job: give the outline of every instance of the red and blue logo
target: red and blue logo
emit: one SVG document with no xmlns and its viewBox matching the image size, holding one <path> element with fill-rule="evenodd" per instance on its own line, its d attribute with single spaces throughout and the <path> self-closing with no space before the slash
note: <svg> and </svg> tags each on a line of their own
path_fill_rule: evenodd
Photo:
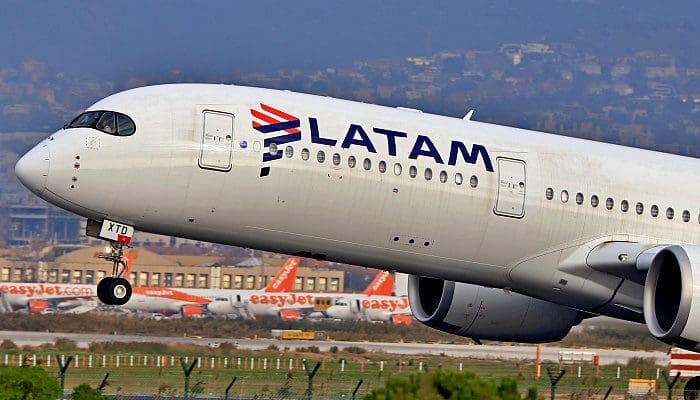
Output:
<svg viewBox="0 0 700 400">
<path fill-rule="evenodd" d="M 260 110 L 251 109 L 252 123 L 252 127 L 259 132 L 266 136 L 264 140 L 264 147 L 266 150 L 263 154 L 263 163 L 265 163 L 282 158 L 283 153 L 281 149 L 271 152 L 270 149 L 270 144 L 281 145 L 301 140 L 300 121 L 298 117 L 289 114 L 266 104 L 260 103 Z M 269 165 L 265 165 L 261 168 L 260 175 L 261 177 L 269 175 L 270 169 Z"/>
</svg>

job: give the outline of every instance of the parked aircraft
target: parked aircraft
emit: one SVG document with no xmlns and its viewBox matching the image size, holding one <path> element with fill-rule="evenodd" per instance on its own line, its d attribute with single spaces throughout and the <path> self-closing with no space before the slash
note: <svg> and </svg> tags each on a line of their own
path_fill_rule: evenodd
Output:
<svg viewBox="0 0 700 400">
<path fill-rule="evenodd" d="M 324 312 L 328 317 L 343 320 L 347 320 L 387 322 L 410 323 L 411 319 L 411 312 L 408 297 L 390 296 L 373 296 L 357 297 L 349 296 L 336 299 L 333 305 Z M 403 318 L 406 316 L 410 318 Z"/>
<path fill-rule="evenodd" d="M 212 289 L 201 289 L 153 287 L 134 287 L 131 299 L 123 306 L 134 310 L 161 313 L 167 315 L 177 314 L 183 317 L 192 317 L 202 315 L 205 307 L 215 299 L 225 295 L 229 295 L 246 299 L 252 296 L 275 295 L 281 295 L 292 290 L 300 261 L 300 257 L 289 257 L 277 273 L 264 289 L 258 290 Z"/>
<path fill-rule="evenodd" d="M 124 304 L 131 291 L 116 265 L 133 229 L 410 273 L 409 297 L 415 319 L 432 327 L 470 338 L 541 343 L 560 339 L 582 319 L 596 314 L 645 323 L 653 337 L 686 349 L 700 350 L 700 275 L 694 266 L 700 262 L 700 215 L 695 201 L 700 195 L 696 182 L 700 165 L 697 159 L 429 114 L 415 110 L 384 107 L 286 91 L 222 85 L 179 84 L 137 88 L 102 99 L 20 158 L 15 171 L 24 185 L 45 200 L 88 218 L 88 234 L 114 242 L 114 270 L 99 290 L 110 303 Z"/>
<path fill-rule="evenodd" d="M 315 311 L 324 313 L 333 303 L 336 299 L 349 295 L 344 293 L 293 292 L 280 294 L 253 294 L 246 297 L 235 293 L 230 295 L 218 297 L 208 305 L 209 311 L 214 314 L 223 315 L 232 315 L 252 319 L 263 317 L 278 317 L 283 320 L 296 320 Z M 354 296 L 368 297 L 372 295 L 385 296 L 390 295 L 393 288 L 393 280 L 388 272 L 384 271 L 377 274 L 362 293 Z"/>
</svg>

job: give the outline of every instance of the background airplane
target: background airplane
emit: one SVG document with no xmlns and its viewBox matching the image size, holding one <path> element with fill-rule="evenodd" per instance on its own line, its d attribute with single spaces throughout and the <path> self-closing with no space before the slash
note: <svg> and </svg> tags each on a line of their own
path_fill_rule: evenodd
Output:
<svg viewBox="0 0 700 400">
<path fill-rule="evenodd" d="M 211 314 L 224 315 L 232 315 L 245 318 L 278 317 L 283 320 L 295 320 L 312 313 L 316 316 L 321 317 L 337 298 L 340 298 L 348 294 L 336 293 L 295 292 L 278 294 L 270 293 L 252 294 L 247 297 L 234 294 L 217 298 L 207 306 Z M 390 295 L 393 289 L 393 281 L 388 271 L 382 271 L 376 275 L 363 292 L 356 296 L 367 297 L 374 295 Z"/>
</svg>

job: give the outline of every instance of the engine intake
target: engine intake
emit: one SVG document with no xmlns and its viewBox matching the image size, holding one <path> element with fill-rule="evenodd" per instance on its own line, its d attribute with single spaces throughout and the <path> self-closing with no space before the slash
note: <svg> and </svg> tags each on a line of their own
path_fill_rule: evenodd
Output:
<svg viewBox="0 0 700 400">
<path fill-rule="evenodd" d="M 411 307 L 414 317 L 423 324 L 450 333 L 475 339 L 536 343 L 556 341 L 564 337 L 581 319 L 579 312 L 573 309 L 501 289 L 490 288 L 469 284 L 417 276 L 410 276 L 408 290 Z"/>
<path fill-rule="evenodd" d="M 650 333 L 655 337 L 667 343 L 676 345 L 689 350 L 700 351 L 700 269 L 700 246 L 687 245 L 674 245 L 651 249 L 640 256 L 637 268 L 641 270 L 648 270 L 644 290 L 644 318 Z"/>
</svg>

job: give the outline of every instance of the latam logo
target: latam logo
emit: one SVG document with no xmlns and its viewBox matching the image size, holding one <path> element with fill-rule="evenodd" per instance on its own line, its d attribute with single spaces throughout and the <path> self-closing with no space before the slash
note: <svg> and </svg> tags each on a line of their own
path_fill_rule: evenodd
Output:
<svg viewBox="0 0 700 400">
<path fill-rule="evenodd" d="M 265 104 L 260 103 L 260 110 L 251 109 L 252 123 L 253 128 L 264 135 L 279 134 L 275 136 L 266 136 L 264 140 L 264 147 L 269 150 L 263 154 L 263 166 L 260 173 L 260 177 L 269 175 L 270 169 L 268 162 L 282 158 L 282 150 L 277 150 L 273 153 L 269 151 L 270 144 L 280 145 L 301 140 L 301 122 L 299 118 Z M 475 165 L 481 160 L 486 171 L 494 172 L 493 164 L 487 149 L 483 145 L 474 143 L 469 146 L 459 140 L 451 140 L 449 149 L 439 149 L 428 135 L 417 134 L 407 158 L 416 160 L 420 157 L 430 158 L 437 164 L 456 166 L 460 164 L 468 164 Z M 348 149 L 353 146 L 362 147 L 368 152 L 377 154 L 375 141 L 386 141 L 389 156 L 397 157 L 397 141 L 408 140 L 408 133 L 396 130 L 379 127 L 365 128 L 359 124 L 350 123 L 340 143 L 341 148 Z M 330 146 L 337 146 L 339 139 L 324 137 L 317 119 L 309 116 L 308 123 L 311 143 Z"/>
<path fill-rule="evenodd" d="M 266 164 L 273 160 L 282 159 L 282 150 L 278 150 L 273 154 L 269 149 L 271 144 L 281 145 L 301 140 L 300 119 L 268 105 L 261 103 L 260 106 L 261 110 L 251 109 L 252 123 L 253 128 L 264 135 L 270 135 L 264 138 L 264 147 L 269 150 L 263 153 L 263 166 L 260 172 L 261 177 L 269 175 L 270 167 Z M 274 136 L 269 134 L 278 134 Z"/>
</svg>

